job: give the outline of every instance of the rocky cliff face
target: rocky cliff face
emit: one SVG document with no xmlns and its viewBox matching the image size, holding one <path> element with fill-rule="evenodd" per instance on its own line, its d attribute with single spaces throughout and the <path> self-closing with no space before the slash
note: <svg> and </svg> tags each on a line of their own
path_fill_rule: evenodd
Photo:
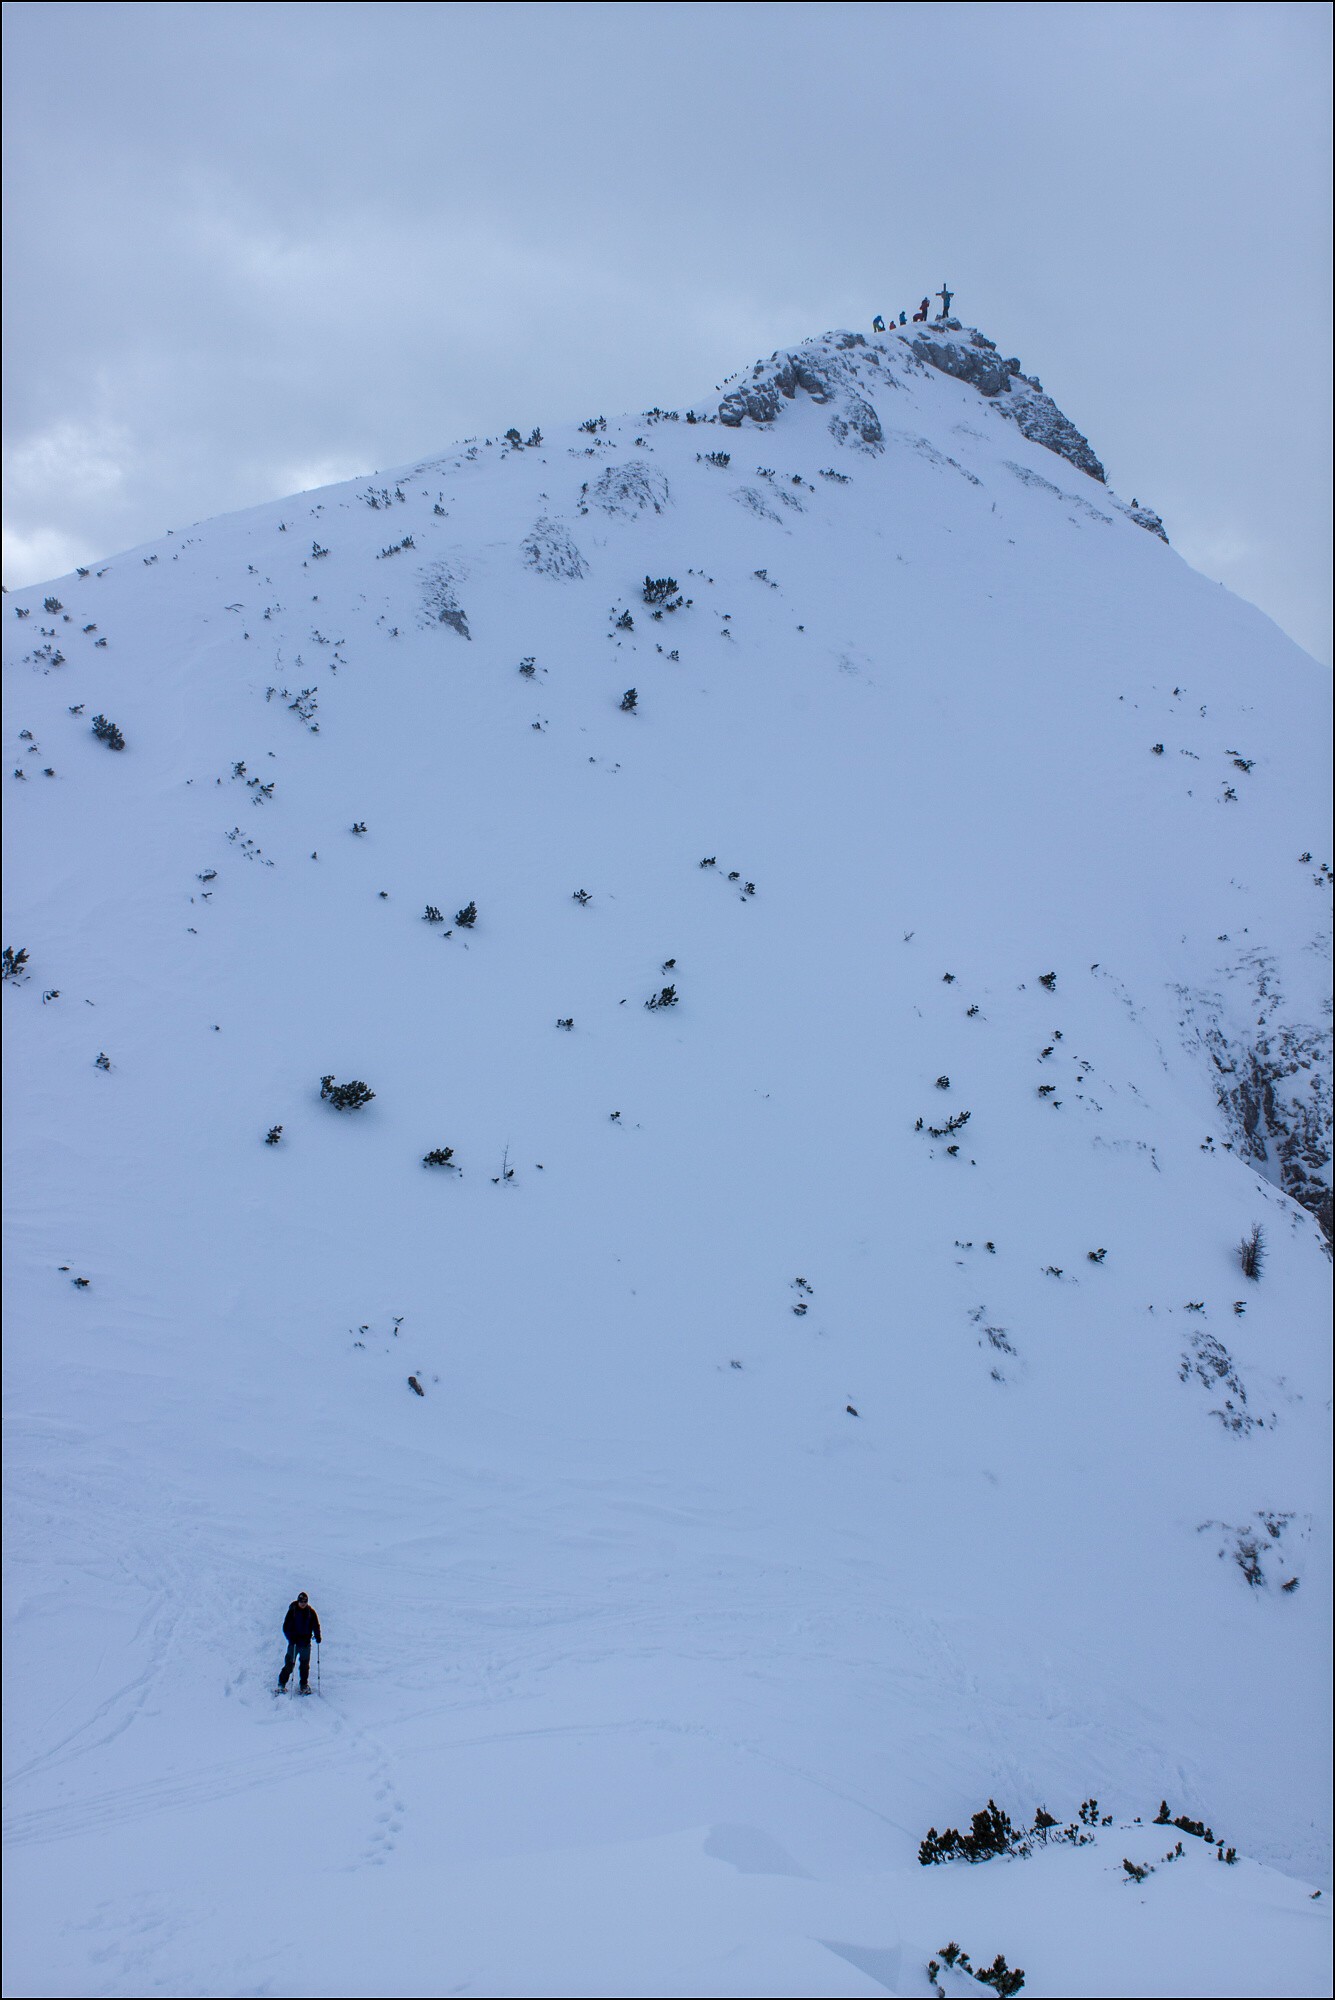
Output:
<svg viewBox="0 0 1335 2000">
<path fill-rule="evenodd" d="M 972 384 L 1029 438 L 1058 454 L 1101 483 L 1106 484 L 1106 471 L 1086 438 L 1042 389 L 1038 378 L 1024 376 L 1018 358 L 1001 359 L 994 343 L 976 330 L 964 328 L 952 320 L 934 328 L 923 328 L 908 344 L 917 360 Z"/>
<path fill-rule="evenodd" d="M 1228 1136 L 1224 1143 L 1315 1217 L 1329 1246 L 1335 1239 L 1332 1205 L 1332 1103 L 1329 1029 L 1287 993 L 1280 969 L 1271 953 L 1257 951 L 1244 954 L 1215 991 L 1184 993 L 1186 1039 L 1206 1056 L 1212 1067 L 1221 1117 Z M 1323 954 L 1320 936 L 1311 948 Z"/>
</svg>

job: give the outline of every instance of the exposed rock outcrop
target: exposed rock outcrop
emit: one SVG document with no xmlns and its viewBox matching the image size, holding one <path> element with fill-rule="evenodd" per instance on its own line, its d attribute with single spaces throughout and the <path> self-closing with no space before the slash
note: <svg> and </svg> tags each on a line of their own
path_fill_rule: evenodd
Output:
<svg viewBox="0 0 1335 2000">
<path fill-rule="evenodd" d="M 667 479 L 644 460 L 632 460 L 619 464 L 608 465 L 587 493 L 587 501 L 609 513 L 634 518 L 644 511 L 662 512 L 667 505 L 669 492 Z"/>
<path fill-rule="evenodd" d="M 986 397 L 993 398 L 1010 389 L 1012 378 L 1020 375 L 1019 359 L 1001 360 L 994 343 L 975 331 L 965 341 L 958 341 L 945 332 L 938 334 L 925 330 L 907 341 L 908 348 L 920 361 L 970 384 Z"/>
<path fill-rule="evenodd" d="M 587 573 L 587 562 L 563 524 L 545 517 L 536 522 L 521 546 L 526 563 L 540 573 L 555 578 L 579 579 Z"/>
<path fill-rule="evenodd" d="M 801 388 L 819 405 L 833 405 L 829 428 L 836 441 L 872 452 L 880 450 L 884 440 L 879 415 L 864 394 L 856 372 L 844 357 L 849 349 L 867 346 L 863 335 L 837 334 L 795 350 L 777 350 L 768 363 L 756 362 L 749 381 L 724 395 L 718 406 L 719 422 L 735 428 L 747 419 L 764 425 L 773 421 L 782 407 L 781 399 L 792 400 Z"/>
<path fill-rule="evenodd" d="M 1139 526 L 1156 535 L 1167 544 L 1169 540 L 1162 519 L 1154 510 L 1134 502 L 1127 510 L 1128 516 Z"/>
<path fill-rule="evenodd" d="M 1286 1008 L 1272 961 L 1261 953 L 1244 958 L 1230 977 L 1247 979 L 1249 1026 L 1238 1026 L 1236 1010 L 1220 993 L 1183 993 L 1187 1011 L 1183 1024 L 1188 1040 L 1203 1051 L 1211 1063 L 1220 1109 L 1234 1150 L 1315 1217 L 1329 1244 L 1335 1242 L 1332 1196 L 1332 1117 L 1331 1042 L 1328 1030 L 1298 1018 L 1275 1018 Z"/>
<path fill-rule="evenodd" d="M 441 561 L 427 565 L 419 574 L 422 586 L 421 613 L 423 623 L 429 626 L 439 624 L 448 625 L 466 639 L 471 639 L 466 615 L 457 597 L 455 572 L 448 563 Z"/>
<path fill-rule="evenodd" d="M 1106 483 L 1106 471 L 1086 438 L 1045 393 L 1020 378 L 997 399 L 997 406 L 1016 423 L 1024 436 L 1061 456 L 1101 483 Z"/>
<path fill-rule="evenodd" d="M 770 423 L 780 414 L 781 400 L 776 381 L 772 376 L 751 382 L 723 397 L 718 406 L 719 422 L 731 427 L 738 427 L 747 419 L 762 425 Z M 755 370 L 759 376 L 762 365 L 758 363 Z M 827 400 L 822 394 L 817 400 Z"/>
<path fill-rule="evenodd" d="M 1314 1029 L 1286 1025 L 1233 1052 L 1231 1064 L 1217 1053 L 1219 1098 L 1235 1134 L 1238 1153 L 1254 1162 L 1318 1220 L 1328 1243 L 1335 1240 L 1331 1179 L 1331 1099 L 1324 1055 L 1327 1037 Z"/>
</svg>

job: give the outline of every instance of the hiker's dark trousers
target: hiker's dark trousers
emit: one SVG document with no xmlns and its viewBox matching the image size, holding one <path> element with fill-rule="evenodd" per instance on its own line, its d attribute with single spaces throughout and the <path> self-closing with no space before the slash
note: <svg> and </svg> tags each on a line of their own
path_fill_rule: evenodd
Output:
<svg viewBox="0 0 1335 2000">
<path fill-rule="evenodd" d="M 310 1640 L 303 1644 L 291 1641 L 287 1648 L 284 1664 L 279 1677 L 279 1685 L 285 1687 L 292 1674 L 294 1663 L 299 1663 L 299 1685 L 303 1688 L 308 1686 L 310 1659 Z"/>
</svg>

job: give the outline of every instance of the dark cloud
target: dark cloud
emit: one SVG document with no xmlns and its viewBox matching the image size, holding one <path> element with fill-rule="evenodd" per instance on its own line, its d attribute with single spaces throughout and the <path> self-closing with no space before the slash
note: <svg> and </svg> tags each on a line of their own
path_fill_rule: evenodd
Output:
<svg viewBox="0 0 1335 2000">
<path fill-rule="evenodd" d="M 908 303 L 949 276 L 961 311 L 1023 357 L 1093 439 L 1118 486 L 1161 507 L 1178 547 L 1328 657 L 1329 12 L 1324 6 L 668 5 L 70 5 L 20 0 L 6 8 L 8 579 L 28 580 L 201 517 L 324 479 L 401 461 L 475 431 L 698 396 L 732 369 L 785 341 Z"/>
</svg>

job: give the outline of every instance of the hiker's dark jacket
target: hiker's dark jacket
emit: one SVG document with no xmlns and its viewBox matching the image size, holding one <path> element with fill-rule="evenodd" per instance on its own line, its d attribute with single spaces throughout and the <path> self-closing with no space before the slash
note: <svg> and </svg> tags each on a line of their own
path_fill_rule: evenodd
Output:
<svg viewBox="0 0 1335 2000">
<path fill-rule="evenodd" d="M 308 1649 L 313 1635 L 317 1643 L 323 1643 L 318 1617 L 313 1607 L 293 1601 L 289 1607 L 282 1627 L 283 1635 L 289 1642 L 300 1648 Z"/>
</svg>

